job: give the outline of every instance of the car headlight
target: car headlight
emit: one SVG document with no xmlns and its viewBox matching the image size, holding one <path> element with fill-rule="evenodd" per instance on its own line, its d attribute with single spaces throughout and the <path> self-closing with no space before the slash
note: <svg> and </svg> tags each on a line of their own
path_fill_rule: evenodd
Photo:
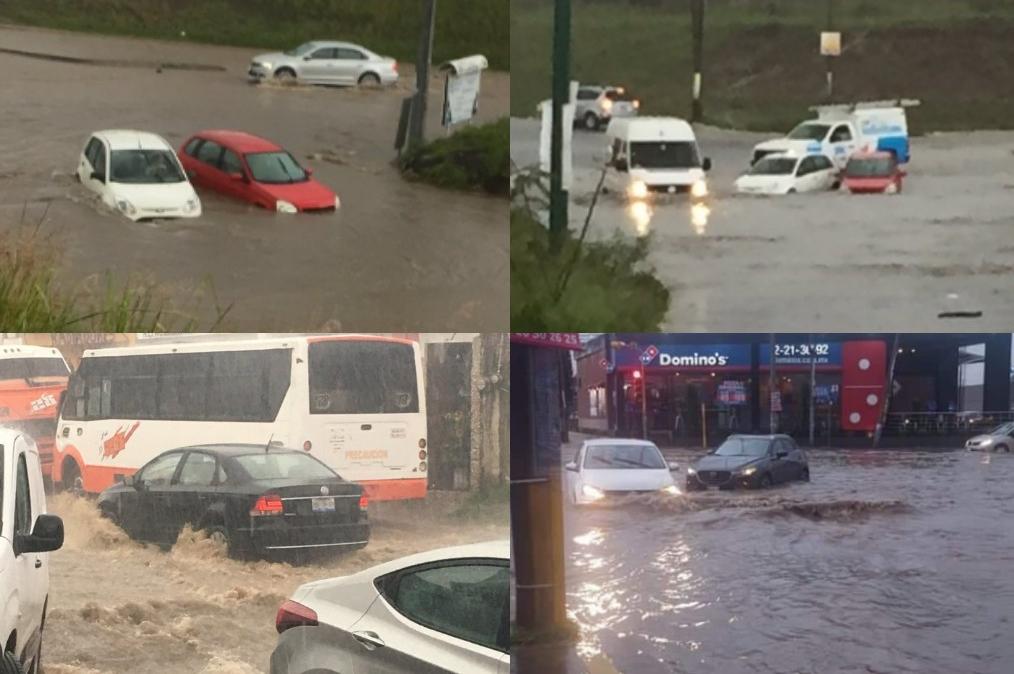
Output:
<svg viewBox="0 0 1014 674">
<path fill-rule="evenodd" d="M 697 473 L 696 469 L 692 467 L 687 467 L 686 471 L 688 475 L 694 475 Z"/>
<path fill-rule="evenodd" d="M 118 199 L 116 202 L 117 208 L 122 212 L 129 216 L 136 214 L 136 209 L 132 203 L 125 199 Z"/>
<path fill-rule="evenodd" d="M 603 491 L 594 486 L 585 484 L 582 488 L 582 492 L 584 496 L 590 499 L 597 500 L 602 498 L 606 495 Z"/>
<path fill-rule="evenodd" d="M 698 180 L 692 184 L 690 192 L 692 197 L 701 198 L 708 196 L 708 190 L 707 183 L 703 180 Z"/>
<path fill-rule="evenodd" d="M 661 490 L 665 494 L 673 496 L 677 496 L 681 494 L 681 492 L 677 486 L 673 485 L 669 485 Z"/>
<path fill-rule="evenodd" d="M 644 181 L 634 181 L 628 186 L 627 194 L 629 198 L 639 200 L 647 198 L 649 193 L 648 187 Z"/>
<path fill-rule="evenodd" d="M 978 440 L 978 445 L 983 446 L 985 446 L 993 444 L 994 440 L 994 439 L 990 437 L 991 438 L 986 438 L 979 441 Z"/>
<path fill-rule="evenodd" d="M 199 203 L 196 197 L 187 200 L 183 207 L 183 213 L 191 213 L 197 210 Z"/>
<path fill-rule="evenodd" d="M 749 467 L 745 468 L 740 471 L 741 475 L 745 476 L 749 476 L 755 473 L 757 469 L 754 465 Z"/>
<path fill-rule="evenodd" d="M 613 101 L 607 98 L 601 101 L 601 107 L 604 111 L 608 113 L 612 109 L 613 105 Z"/>
<path fill-rule="evenodd" d="M 258 65 L 267 70 L 271 70 L 273 64 L 270 62 L 263 62 Z"/>
<path fill-rule="evenodd" d="M 336 195 L 335 197 L 334 204 L 336 209 L 340 209 L 341 205 L 340 197 Z"/>
<path fill-rule="evenodd" d="M 282 200 L 278 200 L 276 203 L 276 210 L 279 212 L 293 214 L 299 212 L 295 205 L 289 202 Z"/>
</svg>

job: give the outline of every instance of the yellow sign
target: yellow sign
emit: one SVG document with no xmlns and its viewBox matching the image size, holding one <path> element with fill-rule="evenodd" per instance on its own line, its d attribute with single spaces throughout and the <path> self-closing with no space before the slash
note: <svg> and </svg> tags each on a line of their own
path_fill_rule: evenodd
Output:
<svg viewBox="0 0 1014 674">
<path fill-rule="evenodd" d="M 822 32 L 820 42 L 820 54 L 826 56 L 839 56 L 841 53 L 841 32 Z"/>
</svg>

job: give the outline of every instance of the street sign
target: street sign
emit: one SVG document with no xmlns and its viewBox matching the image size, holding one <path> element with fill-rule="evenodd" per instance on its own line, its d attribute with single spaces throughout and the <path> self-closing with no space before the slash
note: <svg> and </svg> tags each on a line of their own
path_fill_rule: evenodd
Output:
<svg viewBox="0 0 1014 674">
<path fill-rule="evenodd" d="M 444 105 L 442 124 L 446 127 L 471 120 L 477 111 L 482 71 L 488 67 L 487 59 L 480 54 L 450 61 L 440 68 L 446 72 Z"/>
<path fill-rule="evenodd" d="M 821 32 L 820 41 L 820 54 L 824 56 L 840 56 L 841 52 L 841 32 Z"/>
<path fill-rule="evenodd" d="M 659 352 L 658 348 L 653 345 L 648 347 L 641 355 L 640 358 L 641 362 L 645 365 L 649 364 L 658 356 Z"/>
</svg>

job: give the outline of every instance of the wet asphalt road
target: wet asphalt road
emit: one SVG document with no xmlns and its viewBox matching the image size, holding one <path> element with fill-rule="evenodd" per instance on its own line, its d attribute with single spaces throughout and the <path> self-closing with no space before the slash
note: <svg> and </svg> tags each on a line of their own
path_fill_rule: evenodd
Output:
<svg viewBox="0 0 1014 674">
<path fill-rule="evenodd" d="M 577 652 L 600 671 L 647 674 L 891 672 L 1004 674 L 1014 659 L 1014 573 L 1014 458 L 962 452 L 823 450 L 810 452 L 812 482 L 779 486 L 766 492 L 706 492 L 670 499 L 636 500 L 618 508 L 565 508 L 568 608 L 583 630 Z M 682 469 L 700 453 L 679 452 L 673 455 Z M 563 448 L 568 457 L 577 446 Z"/>
<path fill-rule="evenodd" d="M 193 287 L 213 288 L 220 306 L 234 305 L 226 324 L 230 329 L 318 330 L 322 328 L 367 331 L 506 329 L 508 311 L 507 206 L 504 200 L 405 182 L 392 165 L 394 137 L 401 103 L 415 85 L 411 66 L 402 66 L 402 81 L 395 90 L 365 91 L 318 87 L 251 86 L 245 78 L 250 58 L 259 51 L 0 26 L 0 47 L 102 60 L 96 65 L 55 62 L 0 52 L 0 149 L 0 232 L 39 222 L 63 253 L 61 277 L 70 288 L 88 276 L 111 270 L 119 276 L 143 274 L 168 284 L 180 304 L 190 307 Z M 234 128 L 265 136 L 288 148 L 323 183 L 335 189 L 344 203 L 338 215 L 286 217 L 203 191 L 204 217 L 194 220 L 133 223 L 104 209 L 71 176 L 89 133 L 106 128 L 137 128 L 159 132 L 175 147 L 201 128 Z M 507 114 L 510 77 L 500 72 L 484 77 L 480 116 L 487 121 Z M 440 135 L 441 82 L 432 81 L 429 125 L 431 137 Z M 163 61 L 221 67 L 225 70 L 154 70 Z M 203 302 L 205 319 L 214 315 L 211 300 Z"/>
<path fill-rule="evenodd" d="M 600 202 L 593 219 L 592 235 L 603 239 L 618 231 L 630 237 L 652 234 L 650 262 L 657 268 L 659 278 L 674 292 L 664 330 L 740 331 L 746 324 L 760 331 L 819 324 L 821 330 L 850 331 L 858 322 L 887 330 L 1006 331 L 1014 308 L 1014 248 L 1009 237 L 1014 229 L 1014 132 L 983 132 L 935 135 L 913 139 L 913 156 L 903 194 L 895 196 L 819 193 L 766 198 L 734 195 L 733 180 L 746 168 L 754 144 L 773 135 L 698 128 L 701 151 L 715 163 L 708 182 L 712 192 L 706 208 L 693 209 L 685 199 L 662 198 L 647 209 L 635 210 L 611 196 Z M 604 133 L 575 132 L 571 227 L 583 222 L 606 144 Z M 512 118 L 511 158 L 520 166 L 538 163 L 538 121 Z M 981 318 L 940 319 L 940 312 L 982 312 Z"/>
</svg>

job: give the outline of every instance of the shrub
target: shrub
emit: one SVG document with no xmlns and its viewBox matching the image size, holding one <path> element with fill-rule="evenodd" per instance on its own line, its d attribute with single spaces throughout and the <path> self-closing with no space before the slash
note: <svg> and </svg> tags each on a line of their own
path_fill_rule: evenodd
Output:
<svg viewBox="0 0 1014 674">
<path fill-rule="evenodd" d="M 510 132 L 508 119 L 504 118 L 496 122 L 483 125 L 466 127 L 445 138 L 437 139 L 407 153 L 402 160 L 402 169 L 408 175 L 441 187 L 457 189 L 481 189 L 492 194 L 507 196 L 509 192 Z"/>
</svg>

